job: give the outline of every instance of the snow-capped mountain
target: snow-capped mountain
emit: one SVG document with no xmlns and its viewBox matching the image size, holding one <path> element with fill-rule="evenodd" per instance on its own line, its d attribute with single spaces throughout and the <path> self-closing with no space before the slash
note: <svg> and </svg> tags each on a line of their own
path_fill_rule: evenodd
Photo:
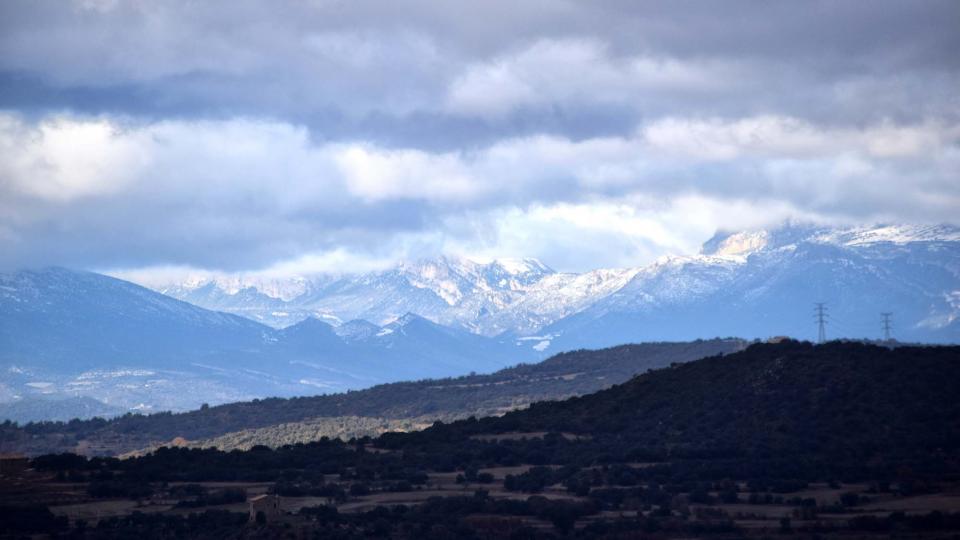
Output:
<svg viewBox="0 0 960 540">
<path fill-rule="evenodd" d="M 623 286 L 639 269 L 597 270 L 580 274 L 556 272 L 536 259 L 500 259 L 483 264 L 468 259 L 442 256 L 435 259 L 401 263 L 388 270 L 352 276 L 296 276 L 288 286 L 278 279 L 262 280 L 246 277 L 191 278 L 183 282 L 151 285 L 157 291 L 208 309 L 237 314 L 280 329 L 310 317 L 320 318 L 334 325 L 351 320 L 365 320 L 385 325 L 405 313 L 414 313 L 442 325 L 462 328 L 481 335 L 494 336 L 506 332 L 518 335 L 528 334 L 577 311 Z"/>
<path fill-rule="evenodd" d="M 192 275 L 180 282 L 155 284 L 145 284 L 158 292 L 205 308 L 239 315 L 278 328 L 289 326 L 310 317 L 326 319 L 337 325 L 340 320 L 323 312 L 300 307 L 295 300 L 311 292 L 312 288 L 322 286 L 335 278 L 324 276 L 314 276 L 310 278 L 295 276 L 281 279 L 244 275 L 216 275 L 210 276 Z"/>
<path fill-rule="evenodd" d="M 877 309 L 898 313 L 900 336 L 905 339 L 959 340 L 954 322 L 960 312 L 960 271 L 957 263 L 960 229 L 954 226 L 891 225 L 835 228 L 788 224 L 774 229 L 717 233 L 693 256 L 667 256 L 646 267 L 598 270 L 577 274 L 556 272 L 535 259 L 499 260 L 483 263 L 450 257 L 402 263 L 388 270 L 358 275 L 297 277 L 284 284 L 276 280 L 261 283 L 237 278 L 170 284 L 157 289 L 203 307 L 234 313 L 281 328 L 310 316 L 323 318 L 332 324 L 359 319 L 383 325 L 406 313 L 414 313 L 436 323 L 488 336 L 505 335 L 520 337 L 555 334 L 575 321 L 596 319 L 599 313 L 621 313 L 673 320 L 668 315 L 682 309 L 708 310 L 713 321 L 734 320 L 718 311 L 766 298 L 802 317 L 732 328 L 727 324 L 699 326 L 696 331 L 678 332 L 679 323 L 660 337 L 714 335 L 725 332 L 748 337 L 773 333 L 806 336 L 810 329 L 803 310 L 816 299 L 832 303 L 837 324 L 850 326 L 834 335 L 876 337 L 875 327 L 867 325 L 869 301 L 854 307 L 851 290 L 876 299 Z M 658 338 L 652 324 L 644 334 L 616 332 L 617 339 Z M 570 345 L 596 343 L 579 336 L 553 341 L 558 346 L 571 339 Z M 682 317 L 700 317 L 697 310 Z M 878 289 L 865 290 L 867 282 Z M 822 275 L 808 273 L 820 268 Z M 841 315 L 852 318 L 844 324 Z"/>
<path fill-rule="evenodd" d="M 556 348 L 593 347 L 621 341 L 680 340 L 711 336 L 763 337 L 782 334 L 808 339 L 817 337 L 811 311 L 814 301 L 828 304 L 827 338 L 882 339 L 880 313 L 894 313 L 894 336 L 902 341 L 960 342 L 960 229 L 949 226 L 925 227 L 893 226 L 834 229 L 789 225 L 774 230 L 719 234 L 706 243 L 698 256 L 667 257 L 639 271 L 625 286 L 574 315 L 549 325 L 542 331 L 559 337 L 552 342 Z"/>
<path fill-rule="evenodd" d="M 555 320 L 567 311 L 560 300 L 568 290 L 573 303 L 582 302 L 582 291 L 591 277 L 572 283 L 579 276 L 559 274 L 535 259 L 502 259 L 481 263 L 462 258 L 440 257 L 436 259 L 402 263 L 388 270 L 358 275 L 342 276 L 313 275 L 293 277 L 287 285 L 276 279 L 258 281 L 252 278 L 219 277 L 203 279 L 192 278 L 183 282 L 151 285 L 157 291 L 206 308 L 241 315 L 278 328 L 288 326 L 308 317 L 321 318 L 335 325 L 345 321 L 360 319 L 383 325 L 407 313 L 415 313 L 439 324 L 463 328 L 483 335 L 495 335 L 503 331 L 529 327 L 526 313 L 517 313 L 514 318 L 508 317 L 509 308 L 525 298 L 529 292 L 548 287 L 554 308 L 547 320 Z M 542 314 L 532 318 L 542 326 Z M 552 281 L 543 281 L 547 276 L 556 276 Z"/>
<path fill-rule="evenodd" d="M 0 275 L 0 403 L 22 402 L 44 397 L 50 406 L 67 398 L 93 398 L 115 410 L 178 410 L 257 397 L 301 395 L 361 388 L 384 382 L 489 371 L 541 357 L 539 352 L 465 331 L 442 326 L 409 313 L 382 327 L 362 321 L 345 323 L 336 329 L 315 317 L 279 330 L 236 315 L 207 310 L 119 279 L 93 273 L 52 268 Z"/>
</svg>

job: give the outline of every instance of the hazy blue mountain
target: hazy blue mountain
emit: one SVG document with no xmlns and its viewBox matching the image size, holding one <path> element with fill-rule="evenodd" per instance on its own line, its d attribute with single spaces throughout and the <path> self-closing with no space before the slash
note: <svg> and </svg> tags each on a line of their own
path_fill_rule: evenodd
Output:
<svg viewBox="0 0 960 540">
<path fill-rule="evenodd" d="M 96 417 L 107 418 L 121 415 L 128 411 L 123 408 L 109 405 L 89 397 L 71 397 L 59 398 L 32 397 L 5 403 L 0 403 L 0 419 L 8 419 L 20 423 L 40 421 L 68 421 L 76 418 L 87 419 Z"/>
<path fill-rule="evenodd" d="M 181 282 L 167 283 L 152 288 L 158 292 L 208 309 L 235 314 L 278 328 L 286 327 L 310 317 L 325 318 L 325 313 L 289 301 L 296 298 L 305 297 L 316 287 L 321 287 L 336 278 L 324 276 L 315 276 L 309 281 L 301 278 L 265 279 L 243 275 L 221 276 L 215 279 L 201 278 L 189 278 Z M 332 322 L 339 323 L 339 319 L 331 318 Z"/>
<path fill-rule="evenodd" d="M 414 380 L 429 377 L 441 377 L 464 374 L 472 371 L 491 372 L 520 361 L 536 359 L 539 355 L 510 343 L 439 325 L 417 315 L 407 314 L 381 328 L 365 321 L 353 321 L 335 328 L 320 320 L 312 318 L 277 332 L 281 337 L 277 346 L 291 363 L 304 365 L 330 373 L 334 381 L 339 374 L 348 373 L 359 383 L 351 386 L 367 385 L 389 380 Z M 312 384 L 320 381 L 307 381 Z"/>
<path fill-rule="evenodd" d="M 90 397 L 122 410 L 192 409 L 205 402 L 218 403 L 276 395 L 286 396 L 345 390 L 398 380 L 457 375 L 474 371 L 492 371 L 536 356 L 493 339 L 442 327 L 416 316 L 405 317 L 387 326 L 372 328 L 364 339 L 340 337 L 333 327 L 313 317 L 281 331 L 235 315 L 206 310 L 125 281 L 93 273 L 53 268 L 0 275 L 0 402 L 11 403 L 40 396 L 49 398 Z"/>
<path fill-rule="evenodd" d="M 408 362 L 380 367 L 404 374 L 410 379 L 423 378 L 424 373 L 432 377 L 463 373 L 463 366 L 474 366 L 466 372 L 491 372 L 505 366 L 504 359 L 513 359 L 513 364 L 519 359 L 532 359 L 536 356 L 525 350 L 520 350 L 510 342 L 503 342 L 458 329 L 439 325 L 417 315 L 409 313 L 381 328 L 378 332 L 363 339 L 353 341 L 354 348 L 368 352 L 374 358 L 387 357 L 379 351 L 391 351 L 391 357 L 429 359 L 425 365 L 412 365 Z"/>
<path fill-rule="evenodd" d="M 355 319 L 334 327 L 334 332 L 344 340 L 348 342 L 361 341 L 371 338 L 382 329 L 378 326 L 362 319 Z"/>
<path fill-rule="evenodd" d="M 104 364 L 120 360 L 128 367 L 181 367 L 192 362 L 222 362 L 227 354 L 233 362 L 242 353 L 259 351 L 270 343 L 271 329 L 242 317 L 211 311 L 162 295 L 128 282 L 93 273 L 52 268 L 39 271 L 26 271 L 0 276 L 0 361 L 56 369 L 86 370 L 101 368 Z"/>
</svg>

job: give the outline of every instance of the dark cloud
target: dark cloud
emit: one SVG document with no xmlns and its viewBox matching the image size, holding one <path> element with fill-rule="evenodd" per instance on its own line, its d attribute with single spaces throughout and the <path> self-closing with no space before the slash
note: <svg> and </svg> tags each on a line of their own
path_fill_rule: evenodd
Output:
<svg viewBox="0 0 960 540">
<path fill-rule="evenodd" d="M 146 115 L 236 114 L 264 116 L 302 123 L 304 117 L 333 122 L 332 131 L 346 135 L 377 136 L 381 128 L 403 136 L 399 125 L 422 124 L 427 136 L 412 135 L 410 141 L 429 143 L 446 131 L 459 140 L 483 142 L 495 134 L 538 129 L 574 137 L 620 127 L 610 121 L 610 107 L 589 108 L 589 100 L 546 103 L 548 111 L 532 114 L 527 110 L 492 120 L 496 127 L 479 130 L 476 123 L 436 121 L 435 116 L 453 81 L 472 65 L 505 61 L 540 40 L 593 39 L 607 44 L 611 62 L 641 56 L 696 62 L 722 62 L 737 68 L 725 75 L 739 79 L 735 88 L 694 91 L 667 87 L 623 97 L 620 107 L 647 116 L 668 114 L 737 115 L 774 112 L 802 117 L 842 117 L 863 121 L 891 116 L 957 114 L 957 104 L 950 90 L 957 85 L 960 7 L 954 2 L 872 2 L 740 3 L 674 2 L 660 4 L 537 2 L 518 6 L 514 3 L 346 2 L 118 2 L 94 1 L 5 3 L 0 8 L 0 66 L 3 90 L 0 105 Z M 880 99 L 884 107 L 868 106 Z"/>
<path fill-rule="evenodd" d="M 5 264 L 68 264 L 93 267 L 179 264 L 230 269 L 265 267 L 311 253 L 344 250 L 381 257 L 435 249 L 532 250 L 567 265 L 575 251 L 633 253 L 638 261 L 666 249 L 689 248 L 713 227 L 753 224 L 795 216 L 826 220 L 949 219 L 958 214 L 960 46 L 960 4 L 952 1 L 674 2 L 377 2 L 360 1 L 264 2 L 42 0 L 0 3 L 0 117 L 0 257 Z M 518 237 L 509 227 L 565 231 L 549 241 Z M 661 232 L 642 237 L 624 229 L 649 218 Z M 709 217 L 685 228 L 682 210 L 707 210 Z M 624 214 L 617 221 L 594 227 L 608 206 Z M 752 214 L 749 219 L 714 211 L 726 203 Z M 662 231 L 683 228 L 682 241 Z"/>
</svg>

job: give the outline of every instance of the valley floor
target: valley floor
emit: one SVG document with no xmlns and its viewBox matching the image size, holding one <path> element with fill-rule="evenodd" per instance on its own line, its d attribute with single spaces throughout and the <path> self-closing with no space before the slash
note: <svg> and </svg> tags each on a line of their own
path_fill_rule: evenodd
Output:
<svg viewBox="0 0 960 540">
<path fill-rule="evenodd" d="M 314 482 L 325 494 L 277 482 L 164 482 L 144 485 L 135 493 L 108 493 L 99 480 L 30 469 L 0 475 L 0 511 L 7 515 L 23 507 L 50 510 L 21 530 L 56 535 L 68 531 L 83 538 L 122 538 L 139 531 L 149 537 L 219 537 L 242 538 L 275 537 L 324 538 L 333 530 L 345 538 L 376 537 L 414 538 L 426 523 L 428 532 L 457 525 L 472 535 L 484 538 L 625 537 L 687 538 L 692 537 L 879 538 L 894 535 L 907 538 L 944 538 L 960 534 L 960 482 L 942 482 L 911 493 L 875 482 L 801 484 L 774 492 L 753 490 L 747 481 L 727 481 L 707 491 L 673 489 L 662 504 L 653 504 L 636 493 L 666 487 L 653 484 L 602 487 L 584 491 L 560 484 L 518 487 L 515 479 L 537 475 L 538 470 L 560 468 L 523 465 L 486 468 L 469 472 L 470 481 L 460 472 L 428 472 L 415 481 L 390 484 L 357 481 L 357 471 L 316 476 Z M 250 519 L 254 499 L 276 497 L 278 513 Z M 580 472 L 600 476 L 611 473 L 607 466 L 591 466 Z M 6 530 L 0 525 L 0 538 L 14 537 L 13 521 L 7 521 Z M 659 463 L 631 463 L 629 468 L 640 469 L 664 465 Z M 538 433 L 512 435 L 538 437 Z"/>
</svg>

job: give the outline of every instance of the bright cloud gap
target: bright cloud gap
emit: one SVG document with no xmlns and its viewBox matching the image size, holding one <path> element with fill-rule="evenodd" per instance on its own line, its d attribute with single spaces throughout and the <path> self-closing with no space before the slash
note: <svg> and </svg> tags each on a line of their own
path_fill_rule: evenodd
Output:
<svg viewBox="0 0 960 540">
<path fill-rule="evenodd" d="M 0 115 L 0 153 L 13 157 L 0 165 L 4 179 L 0 228 L 13 238 L 4 262 L 41 264 L 65 261 L 88 267 L 181 266 L 212 269 L 375 268 L 399 259 L 445 253 L 541 258 L 563 269 L 583 270 L 576 260 L 591 260 L 605 266 L 634 266 L 666 253 L 689 253 L 716 230 L 766 226 L 789 218 L 823 222 L 892 221 L 949 221 L 955 214 L 960 192 L 953 173 L 960 168 L 959 125 L 931 121 L 902 125 L 887 121 L 861 128 L 824 128 L 796 118 L 769 115 L 732 120 L 670 117 L 640 124 L 629 137 L 599 137 L 576 141 L 549 135 L 512 138 L 472 151 L 448 152 L 385 148 L 366 142 L 314 143 L 307 127 L 266 120 L 136 122 L 128 119 L 58 115 L 34 121 L 10 113 Z M 126 249 L 97 253 L 97 245 L 121 243 Z"/>
</svg>

